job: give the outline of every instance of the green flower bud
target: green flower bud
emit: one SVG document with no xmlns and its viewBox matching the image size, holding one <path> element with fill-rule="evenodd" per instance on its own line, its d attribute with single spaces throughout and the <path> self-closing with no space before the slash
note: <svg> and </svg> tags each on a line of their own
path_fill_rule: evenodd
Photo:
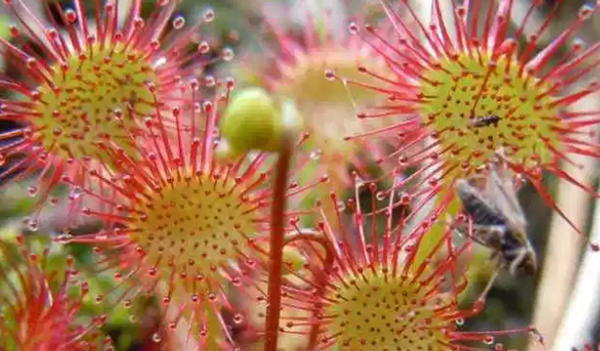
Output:
<svg viewBox="0 0 600 351">
<path fill-rule="evenodd" d="M 275 152 L 279 150 L 284 133 L 297 131 L 300 127 L 301 121 L 299 114 L 291 101 L 279 101 L 275 99 L 265 91 L 259 88 L 247 88 L 234 96 L 221 120 L 220 128 L 223 139 L 219 146 L 218 152 L 219 156 L 228 158 L 253 150 Z"/>
</svg>

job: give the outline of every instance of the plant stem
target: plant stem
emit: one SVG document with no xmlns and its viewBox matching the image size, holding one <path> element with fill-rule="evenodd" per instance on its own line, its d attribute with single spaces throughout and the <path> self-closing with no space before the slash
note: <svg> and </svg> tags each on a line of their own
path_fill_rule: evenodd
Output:
<svg viewBox="0 0 600 351">
<path fill-rule="evenodd" d="M 288 136 L 284 135 L 282 139 L 282 144 L 277 163 L 277 168 L 273 194 L 270 243 L 269 250 L 269 268 L 268 291 L 268 301 L 266 321 L 266 338 L 264 351 L 276 351 L 278 338 L 281 303 L 282 270 L 284 241 L 284 227 L 286 204 L 286 194 L 289 168 L 292 155 L 292 144 Z"/>
</svg>

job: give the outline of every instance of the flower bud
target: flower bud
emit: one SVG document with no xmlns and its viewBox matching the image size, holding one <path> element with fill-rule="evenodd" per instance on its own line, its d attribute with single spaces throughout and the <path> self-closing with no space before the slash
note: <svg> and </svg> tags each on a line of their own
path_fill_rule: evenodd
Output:
<svg viewBox="0 0 600 351">
<path fill-rule="evenodd" d="M 291 101 L 277 101 L 265 91 L 259 88 L 248 88 L 237 94 L 232 100 L 222 118 L 220 127 L 223 139 L 218 148 L 219 155 L 227 157 L 236 155 L 253 150 L 258 150 L 272 152 L 278 151 L 285 133 L 293 134 L 300 128 L 301 120 L 299 114 Z"/>
</svg>

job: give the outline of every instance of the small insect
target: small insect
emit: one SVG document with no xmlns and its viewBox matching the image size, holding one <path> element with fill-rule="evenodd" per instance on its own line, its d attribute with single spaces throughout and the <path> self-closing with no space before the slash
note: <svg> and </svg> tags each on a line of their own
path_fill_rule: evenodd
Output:
<svg viewBox="0 0 600 351">
<path fill-rule="evenodd" d="M 526 220 L 516 195 L 516 191 L 512 180 L 509 176 L 503 174 L 494 166 L 490 172 L 483 192 L 477 187 L 466 180 L 460 178 L 456 185 L 456 189 L 463 206 L 463 211 L 472 219 L 472 238 L 479 243 L 494 250 L 501 260 L 501 266 L 508 266 L 509 273 L 514 276 L 521 275 L 533 275 L 537 270 L 537 262 L 535 253 L 526 235 Z M 457 227 L 462 232 L 468 232 L 469 224 L 463 223 Z"/>
<path fill-rule="evenodd" d="M 485 116 L 479 116 L 474 119 L 470 121 L 470 126 L 476 128 L 491 126 L 497 127 L 499 122 L 502 118 L 496 115 L 487 115 Z"/>
</svg>

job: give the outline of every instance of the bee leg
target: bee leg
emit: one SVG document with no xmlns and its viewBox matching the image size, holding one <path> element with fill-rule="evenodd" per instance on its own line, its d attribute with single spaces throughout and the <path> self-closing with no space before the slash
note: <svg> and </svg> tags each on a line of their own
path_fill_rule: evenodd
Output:
<svg viewBox="0 0 600 351">
<path fill-rule="evenodd" d="M 514 261 L 513 259 L 511 263 L 510 262 L 509 268 L 509 272 L 511 276 L 516 277 L 518 275 L 517 271 L 519 267 L 524 261 L 527 255 L 527 251 L 526 248 L 519 248 L 512 251 L 516 254 Z"/>
<path fill-rule="evenodd" d="M 485 301 L 487 297 L 487 295 L 491 289 L 503 266 L 501 263 L 496 269 L 493 274 L 489 281 L 487 283 L 484 289 L 480 295 L 478 299 L 480 301 Z"/>
<path fill-rule="evenodd" d="M 487 283 L 484 289 L 480 295 L 478 299 L 478 301 L 480 301 L 484 302 L 487 296 L 499 274 L 505 266 L 505 262 L 501 257 L 497 251 L 494 251 L 491 256 L 491 260 L 496 260 L 497 262 L 497 267 L 493 273 L 492 277 L 490 279 Z"/>
</svg>

